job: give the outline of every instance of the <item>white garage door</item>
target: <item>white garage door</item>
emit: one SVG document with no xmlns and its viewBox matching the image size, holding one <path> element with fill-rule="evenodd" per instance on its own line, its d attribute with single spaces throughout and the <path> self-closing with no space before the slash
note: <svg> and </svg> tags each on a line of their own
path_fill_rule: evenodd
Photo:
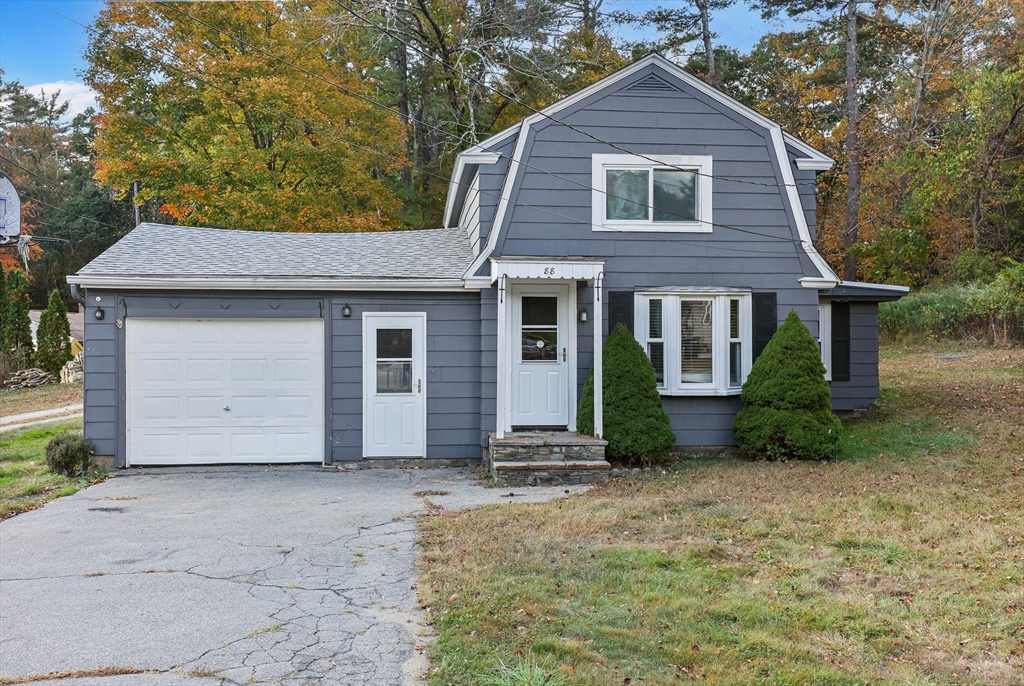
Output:
<svg viewBox="0 0 1024 686">
<path fill-rule="evenodd" d="M 322 320 L 290 319 L 260 320 L 127 319 L 126 333 L 128 410 L 127 415 L 128 464 L 132 466 L 196 464 L 322 462 L 324 439 L 324 332 Z"/>
</svg>

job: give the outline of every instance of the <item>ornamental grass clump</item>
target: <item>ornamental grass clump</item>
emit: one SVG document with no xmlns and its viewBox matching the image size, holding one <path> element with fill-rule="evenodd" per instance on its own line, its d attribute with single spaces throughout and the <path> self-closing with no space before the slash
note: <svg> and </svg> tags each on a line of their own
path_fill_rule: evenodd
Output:
<svg viewBox="0 0 1024 686">
<path fill-rule="evenodd" d="M 66 432 L 57 435 L 45 446 L 45 454 L 47 465 L 51 472 L 69 477 L 73 477 L 88 470 L 90 466 L 91 444 L 78 432 Z"/>
<path fill-rule="evenodd" d="M 609 459 L 632 464 L 651 464 L 664 461 L 675 444 L 675 436 L 663 407 L 652 366 L 644 350 L 625 327 L 619 324 L 610 334 L 603 348 L 603 395 L 604 399 L 603 438 L 609 442 L 605 453 Z M 592 371 L 585 384 L 577 415 L 577 428 L 580 433 L 593 435 L 594 429 L 594 379 Z"/>
<path fill-rule="evenodd" d="M 749 457 L 772 459 L 828 459 L 838 456 L 840 445 L 841 423 L 831 410 L 830 391 L 817 345 L 806 327 L 795 312 L 791 311 L 785 322 L 778 330 L 754 364 L 742 390 L 743 406 L 733 423 L 734 438 L 742 454 Z"/>
</svg>

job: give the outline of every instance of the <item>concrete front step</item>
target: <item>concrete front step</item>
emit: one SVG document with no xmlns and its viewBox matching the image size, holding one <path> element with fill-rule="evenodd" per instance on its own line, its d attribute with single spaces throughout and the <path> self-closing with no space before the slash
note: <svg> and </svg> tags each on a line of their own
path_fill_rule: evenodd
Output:
<svg viewBox="0 0 1024 686">
<path fill-rule="evenodd" d="M 499 439 L 492 435 L 486 457 L 490 474 L 498 483 L 512 485 L 537 485 L 593 483 L 607 480 L 611 465 L 604 459 L 607 442 L 593 437 L 566 432 L 523 432 L 509 434 Z"/>
<path fill-rule="evenodd" d="M 567 461 L 492 462 L 491 467 L 491 474 L 498 483 L 509 485 L 568 485 L 598 483 L 608 480 L 611 465 L 606 460 L 565 460 Z"/>
</svg>

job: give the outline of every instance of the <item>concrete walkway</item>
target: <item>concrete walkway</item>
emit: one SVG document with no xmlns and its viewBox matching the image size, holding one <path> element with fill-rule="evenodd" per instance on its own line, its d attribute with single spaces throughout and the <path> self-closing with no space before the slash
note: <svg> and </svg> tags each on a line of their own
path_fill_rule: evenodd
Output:
<svg viewBox="0 0 1024 686">
<path fill-rule="evenodd" d="M 83 403 L 77 403 L 55 408 L 0 417 L 0 431 L 29 426 L 57 419 L 71 418 L 81 416 L 83 411 Z"/>
<path fill-rule="evenodd" d="M 523 502 L 564 497 L 585 487 L 513 489 L 489 489 L 478 486 L 473 470 L 333 470 L 302 466 L 146 470 L 115 478 L 0 523 L 0 678 L 120 667 L 138 671 L 126 676 L 84 676 L 46 683 L 90 686 L 276 683 L 284 686 L 421 684 L 426 662 L 423 649 L 430 638 L 416 599 L 416 515 L 440 507 L 448 510 L 495 502 L 513 509 Z"/>
</svg>

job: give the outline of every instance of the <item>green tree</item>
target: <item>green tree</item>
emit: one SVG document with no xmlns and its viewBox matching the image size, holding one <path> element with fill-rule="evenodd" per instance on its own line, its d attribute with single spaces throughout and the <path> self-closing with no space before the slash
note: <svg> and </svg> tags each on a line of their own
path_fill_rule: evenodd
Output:
<svg viewBox="0 0 1024 686">
<path fill-rule="evenodd" d="M 404 130 L 399 117 L 370 103 L 378 85 L 365 76 L 378 60 L 363 43 L 365 31 L 340 32 L 327 15 L 327 2 L 163 3 L 109 3 L 97 16 L 93 38 L 86 51 L 85 82 L 97 91 L 103 114 L 95 143 L 97 180 L 127 195 L 135 182 L 140 182 L 139 199 L 160 202 L 160 211 L 181 224 L 210 224 L 249 230 L 336 231 L 373 231 L 398 227 L 394 217 L 400 205 L 391 187 L 405 163 L 403 151 Z"/>
<path fill-rule="evenodd" d="M 57 289 L 51 292 L 47 308 L 42 312 L 37 333 L 37 345 L 36 360 L 39 367 L 57 377 L 65 363 L 72 358 L 70 347 L 70 328 L 66 307 Z"/>
<path fill-rule="evenodd" d="M 663 461 L 675 444 L 676 439 L 657 389 L 654 369 L 644 350 L 627 329 L 619 323 L 610 334 L 603 348 L 604 433 L 603 438 L 608 441 L 607 456 L 611 459 L 637 464 L 649 464 Z M 581 434 L 594 434 L 594 376 L 592 371 L 585 384 L 577 415 L 577 429 Z"/>
<path fill-rule="evenodd" d="M 34 350 L 31 332 L 29 289 L 29 283 L 23 272 L 12 270 L 7 277 L 3 319 L 5 347 L 5 353 L 8 371 L 16 371 L 31 365 L 34 358 Z"/>
<path fill-rule="evenodd" d="M 842 425 L 831 409 L 830 388 L 824 377 L 825 369 L 816 343 L 795 311 L 791 311 L 785 322 L 778 330 L 755 362 L 742 390 L 743 407 L 733 422 L 734 437 L 741 453 L 747 456 L 774 459 L 828 459 L 838 455 Z"/>
</svg>

